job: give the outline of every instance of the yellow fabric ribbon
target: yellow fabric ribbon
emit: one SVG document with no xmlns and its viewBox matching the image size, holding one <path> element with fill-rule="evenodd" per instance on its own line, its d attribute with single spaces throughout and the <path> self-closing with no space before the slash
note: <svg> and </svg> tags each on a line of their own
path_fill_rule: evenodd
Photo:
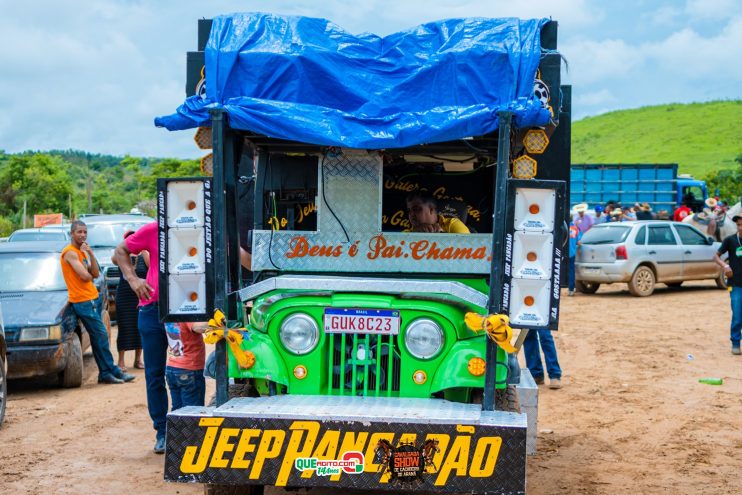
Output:
<svg viewBox="0 0 742 495">
<path fill-rule="evenodd" d="M 238 328 L 234 329 L 228 329 L 226 337 L 227 343 L 239 366 L 244 369 L 248 369 L 254 366 L 255 362 L 255 355 L 251 351 L 242 349 L 241 345 L 244 339 L 242 332 L 246 328 Z M 224 338 L 224 331 L 226 327 L 226 316 L 218 309 L 214 312 L 214 317 L 208 321 L 209 330 L 204 335 L 204 341 L 209 344 L 215 344 Z"/>
<path fill-rule="evenodd" d="M 508 353 L 515 353 L 516 349 L 510 342 L 513 335 L 512 329 L 509 324 L 509 316 L 497 314 L 484 316 L 469 311 L 465 316 L 465 322 L 468 328 L 476 332 L 485 331 L 490 338 L 500 347 Z"/>
</svg>

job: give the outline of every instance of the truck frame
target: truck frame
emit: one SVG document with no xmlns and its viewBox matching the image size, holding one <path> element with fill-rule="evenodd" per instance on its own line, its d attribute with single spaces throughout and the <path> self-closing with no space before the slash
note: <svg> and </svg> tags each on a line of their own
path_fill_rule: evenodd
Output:
<svg viewBox="0 0 742 495">
<path fill-rule="evenodd" d="M 364 488 L 403 491 L 432 490 L 480 493 L 525 493 L 527 448 L 535 449 L 536 387 L 527 371 L 519 368 L 516 354 L 529 328 L 557 328 L 569 158 L 569 87 L 559 87 L 561 59 L 556 50 L 556 22 L 548 22 L 541 31 L 541 81 L 550 89 L 554 120 L 544 129 L 518 128 L 510 111 L 498 111 L 499 129 L 495 133 L 452 141 L 377 150 L 357 150 L 286 140 L 232 127 L 224 109 L 211 110 L 213 178 L 158 180 L 158 219 L 160 226 L 160 305 L 162 318 L 169 322 L 210 317 L 210 337 L 216 344 L 216 405 L 208 407 L 186 407 L 168 414 L 165 480 L 205 483 L 207 493 L 262 493 L 263 486 Z M 441 215 L 463 203 L 474 232 L 467 234 L 430 234 L 403 231 L 406 193 L 422 190 L 431 195 L 459 181 L 464 194 L 439 194 L 437 205 Z M 244 282 L 239 263 L 240 249 L 251 249 L 251 278 Z M 528 141 L 536 135 L 543 148 L 529 153 Z M 531 175 L 517 170 L 520 157 L 525 164 Z M 237 233 L 248 230 L 248 242 Z"/>
</svg>

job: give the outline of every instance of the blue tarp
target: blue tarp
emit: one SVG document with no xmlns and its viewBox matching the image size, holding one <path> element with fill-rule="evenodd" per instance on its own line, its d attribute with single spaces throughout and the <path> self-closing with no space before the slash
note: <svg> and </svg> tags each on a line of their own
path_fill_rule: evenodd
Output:
<svg viewBox="0 0 742 495">
<path fill-rule="evenodd" d="M 321 145 L 369 149 L 395 148 L 483 135 L 498 129 L 497 111 L 513 110 L 517 127 L 544 125 L 550 120 L 550 113 L 533 94 L 534 81 L 541 54 L 540 32 L 547 19 L 536 20 L 471 18 L 436 21 L 384 37 L 369 34 L 353 35 L 324 19 L 244 13 L 215 17 L 205 51 L 206 96 L 191 96 L 172 115 L 155 118 L 155 125 L 175 131 L 210 124 L 209 108 L 223 108 L 228 114 L 230 126 L 270 137 Z"/>
</svg>

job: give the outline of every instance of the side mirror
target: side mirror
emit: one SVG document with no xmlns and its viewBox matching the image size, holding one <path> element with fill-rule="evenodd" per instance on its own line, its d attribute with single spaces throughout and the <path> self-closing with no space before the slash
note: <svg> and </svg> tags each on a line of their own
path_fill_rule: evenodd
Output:
<svg viewBox="0 0 742 495">
<path fill-rule="evenodd" d="M 715 240 L 713 237 L 709 236 L 707 236 L 707 241 L 708 245 L 714 245 L 712 244 L 716 241 Z"/>
</svg>

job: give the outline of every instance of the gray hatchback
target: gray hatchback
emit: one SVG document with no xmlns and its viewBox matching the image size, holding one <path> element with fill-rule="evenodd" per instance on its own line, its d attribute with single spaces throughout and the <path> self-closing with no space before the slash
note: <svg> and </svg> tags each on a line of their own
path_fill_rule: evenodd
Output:
<svg viewBox="0 0 742 495">
<path fill-rule="evenodd" d="M 671 287 L 678 287 L 686 280 L 713 279 L 719 288 L 726 288 L 726 280 L 719 266 L 714 263 L 713 257 L 719 245 L 692 226 L 681 223 L 649 220 L 641 221 L 601 224 L 593 227 L 583 235 L 576 259 L 576 288 L 581 292 L 591 294 L 597 291 L 601 283 L 627 283 L 631 294 L 637 296 L 648 296 L 652 294 L 657 283 L 663 283 Z"/>
</svg>

